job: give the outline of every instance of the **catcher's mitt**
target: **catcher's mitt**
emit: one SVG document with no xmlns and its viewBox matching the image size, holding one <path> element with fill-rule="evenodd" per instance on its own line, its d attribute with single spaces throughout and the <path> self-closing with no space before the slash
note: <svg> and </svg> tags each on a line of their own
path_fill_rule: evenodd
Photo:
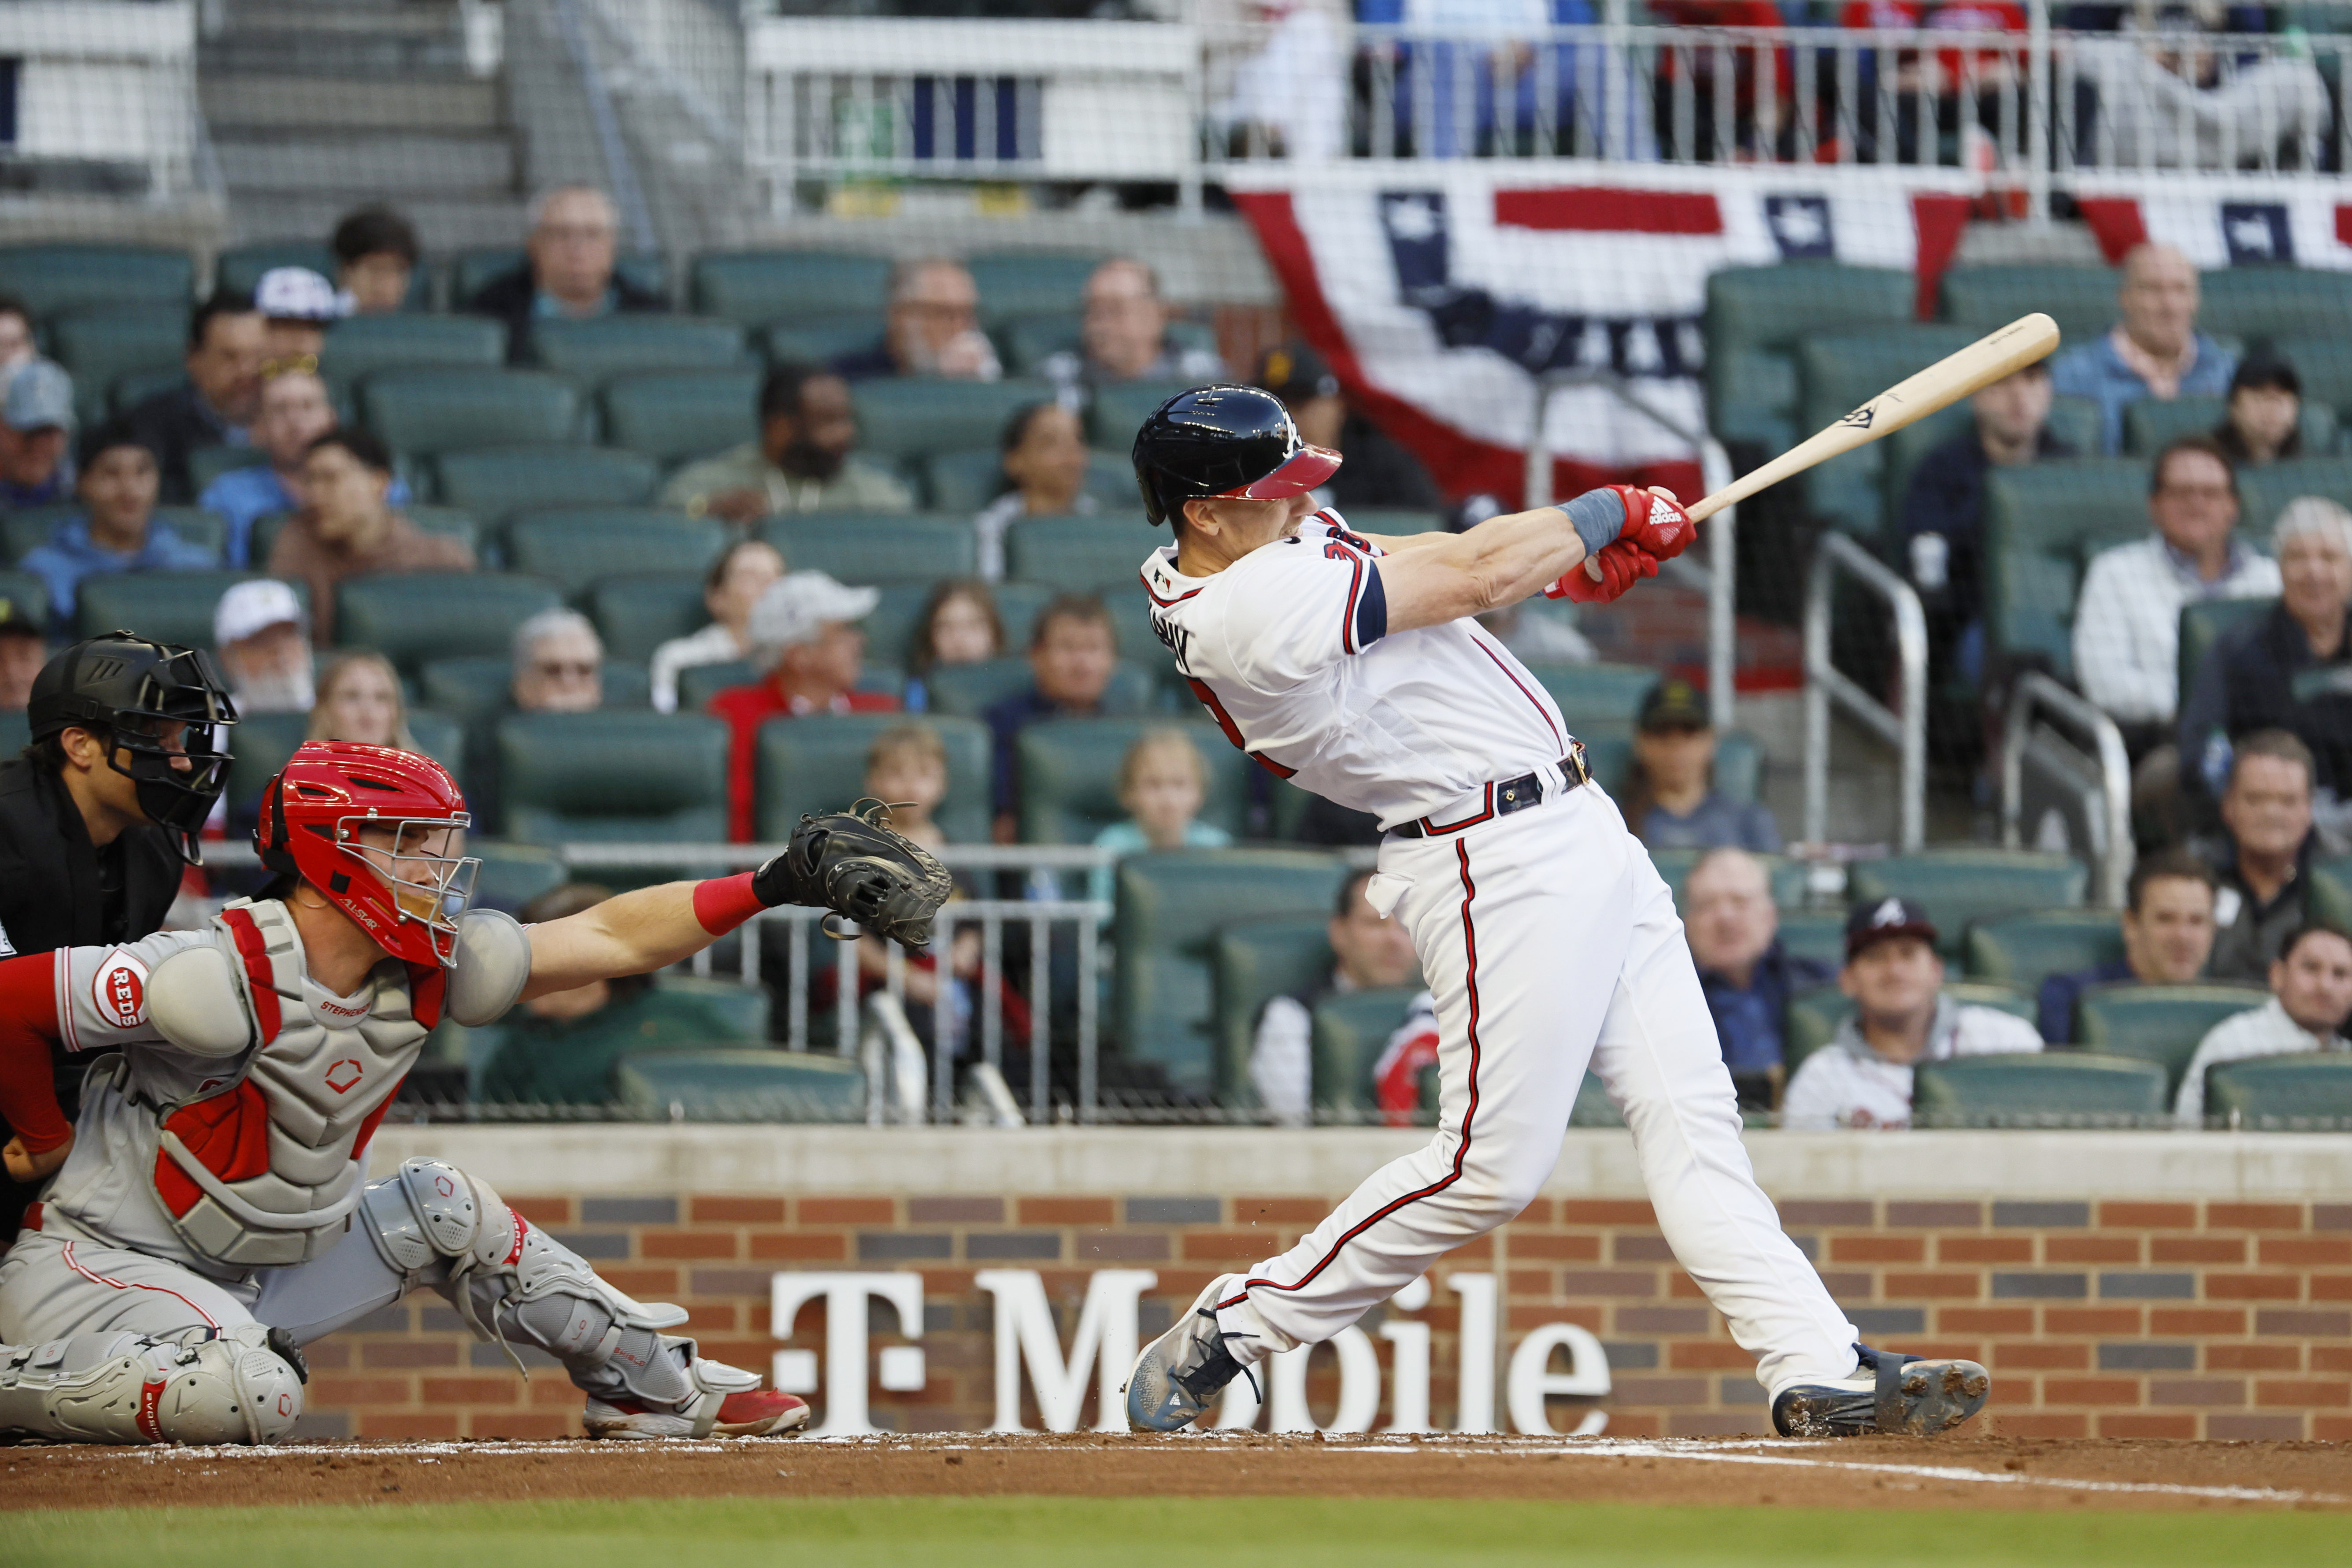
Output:
<svg viewBox="0 0 2352 1568">
<path fill-rule="evenodd" d="M 825 908 L 857 923 L 863 929 L 916 950 L 929 943 L 932 916 L 953 891 L 950 874 L 936 857 L 890 826 L 886 803 L 862 800 L 846 812 L 803 816 L 782 852 L 755 872 L 752 889 L 768 907 L 787 903 Z"/>
</svg>

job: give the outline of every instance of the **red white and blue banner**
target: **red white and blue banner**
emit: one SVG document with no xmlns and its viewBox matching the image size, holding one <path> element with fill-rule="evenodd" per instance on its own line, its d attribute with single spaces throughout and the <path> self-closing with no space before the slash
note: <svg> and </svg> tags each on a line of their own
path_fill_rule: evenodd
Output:
<svg viewBox="0 0 2352 1568">
<path fill-rule="evenodd" d="M 2340 179 L 2279 176 L 2167 174 L 2085 178 L 2077 203 L 2109 262 L 2116 262 L 2133 245 L 2148 240 L 2175 246 L 2204 270 L 2237 266 L 2289 266 L 2310 268 L 2352 269 L 2352 200 Z"/>
</svg>

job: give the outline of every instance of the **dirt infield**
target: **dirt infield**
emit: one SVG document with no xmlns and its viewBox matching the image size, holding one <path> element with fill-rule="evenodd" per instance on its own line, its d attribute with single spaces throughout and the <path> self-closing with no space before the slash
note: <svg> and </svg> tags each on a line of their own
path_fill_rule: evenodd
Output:
<svg viewBox="0 0 2352 1568">
<path fill-rule="evenodd" d="M 1228 1496 L 1472 1499 L 1849 1508 L 2352 1510 L 2352 1447 L 2331 1444 L 1983 1438 L 1935 1441 L 1880 1438 L 1836 1442 L 1434 1437 L 944 1434 L 856 1439 L 774 1438 L 646 1447 L 591 1442 L 306 1443 L 269 1449 L 60 1447 L 0 1448 L 0 1510 L 115 1507 L 502 1501 L 707 1496 L 841 1499 L 890 1496 Z"/>
</svg>

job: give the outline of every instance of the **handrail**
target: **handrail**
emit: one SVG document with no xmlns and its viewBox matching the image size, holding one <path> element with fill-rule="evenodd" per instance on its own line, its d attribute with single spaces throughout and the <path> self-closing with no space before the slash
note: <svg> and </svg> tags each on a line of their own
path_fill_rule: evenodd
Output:
<svg viewBox="0 0 2352 1568">
<path fill-rule="evenodd" d="M 2120 909 L 2125 905 L 2134 848 L 2130 821 L 2131 769 L 2124 741 L 2112 717 L 2042 672 L 2029 672 L 2017 679 L 2007 710 L 2001 763 L 2001 830 L 2004 847 L 2021 848 L 2024 754 L 2035 714 L 2072 725 L 2095 747 L 2099 770 L 2104 844 L 2098 847 L 2099 894 L 2106 907 Z"/>
<path fill-rule="evenodd" d="M 1834 702 L 1897 750 L 1899 757 L 1899 849 L 1908 854 L 1924 845 L 1927 638 L 1924 609 L 1911 585 L 1846 535 L 1831 531 L 1821 536 L 1810 570 L 1804 608 L 1805 724 L 1804 826 L 1806 840 L 1818 846 L 1827 837 L 1827 794 L 1831 704 Z M 1830 638 L 1832 590 L 1841 569 L 1891 606 L 1895 620 L 1901 709 L 1893 710 L 1832 666 Z"/>
</svg>

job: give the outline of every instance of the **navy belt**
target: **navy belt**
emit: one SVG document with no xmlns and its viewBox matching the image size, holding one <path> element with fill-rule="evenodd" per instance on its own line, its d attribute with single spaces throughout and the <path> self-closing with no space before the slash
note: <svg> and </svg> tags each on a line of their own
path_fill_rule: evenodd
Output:
<svg viewBox="0 0 2352 1568">
<path fill-rule="evenodd" d="M 1513 778 L 1491 783 L 1484 786 L 1484 809 L 1454 823 L 1439 823 L 1426 817 L 1411 820 L 1391 830 L 1396 837 L 1415 838 L 1449 835 L 1501 816 L 1537 805 L 1546 798 L 1544 775 L 1534 772 Z M 1564 793 L 1574 790 L 1590 782 L 1591 773 L 1581 742 L 1571 740 L 1569 752 L 1558 764 L 1567 782 Z"/>
</svg>

